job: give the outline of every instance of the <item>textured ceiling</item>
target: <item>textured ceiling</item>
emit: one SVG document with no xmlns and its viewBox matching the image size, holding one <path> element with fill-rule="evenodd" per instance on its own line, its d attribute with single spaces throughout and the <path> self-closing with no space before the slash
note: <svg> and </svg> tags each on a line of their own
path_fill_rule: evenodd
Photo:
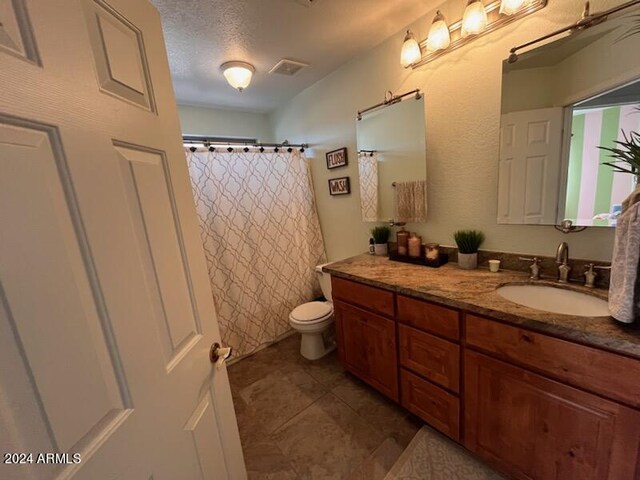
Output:
<svg viewBox="0 0 640 480">
<path fill-rule="evenodd" d="M 307 7 L 295 0 L 151 0 L 161 13 L 168 55 L 178 103 L 266 112 L 271 111 L 346 62 L 378 44 L 428 11 L 434 0 L 317 0 L 313 6 Z M 233 90 L 226 82 L 219 69 L 220 64 L 232 60 L 240 60 L 252 63 L 257 68 L 252 83 L 243 93 Z M 292 77 L 267 73 L 283 57 L 312 64 Z"/>
</svg>

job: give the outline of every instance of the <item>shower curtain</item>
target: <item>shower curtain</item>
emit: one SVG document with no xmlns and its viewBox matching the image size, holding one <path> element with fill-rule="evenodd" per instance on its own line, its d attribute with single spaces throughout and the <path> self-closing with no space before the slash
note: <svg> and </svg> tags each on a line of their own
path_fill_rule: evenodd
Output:
<svg viewBox="0 0 640 480">
<path fill-rule="evenodd" d="M 214 300 L 216 305 L 222 340 L 234 349 L 235 356 L 245 355 L 274 340 L 289 330 L 288 315 L 299 304 L 315 299 L 320 293 L 314 267 L 325 260 L 325 251 L 315 204 L 309 162 L 298 150 L 261 152 L 253 148 L 246 151 L 235 149 L 231 152 L 185 149 Z"/>
<path fill-rule="evenodd" d="M 360 197 L 362 220 L 364 222 L 376 222 L 380 221 L 379 217 L 378 182 L 378 161 L 376 152 L 358 152 L 358 163 L 360 190 Z"/>
</svg>

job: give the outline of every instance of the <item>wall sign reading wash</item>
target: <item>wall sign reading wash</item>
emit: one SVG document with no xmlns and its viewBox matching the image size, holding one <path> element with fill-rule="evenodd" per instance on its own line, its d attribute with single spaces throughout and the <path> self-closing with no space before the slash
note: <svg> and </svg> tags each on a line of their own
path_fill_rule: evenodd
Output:
<svg viewBox="0 0 640 480">
<path fill-rule="evenodd" d="M 344 176 L 346 177 L 341 177 L 328 180 L 329 184 L 329 189 L 330 195 L 341 195 L 350 194 L 350 181 L 348 176 Z"/>
</svg>

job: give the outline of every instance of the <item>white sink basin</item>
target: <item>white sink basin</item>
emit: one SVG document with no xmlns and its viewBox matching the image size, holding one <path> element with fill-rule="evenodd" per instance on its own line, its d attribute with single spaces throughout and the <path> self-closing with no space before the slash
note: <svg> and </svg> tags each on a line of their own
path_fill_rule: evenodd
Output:
<svg viewBox="0 0 640 480">
<path fill-rule="evenodd" d="M 518 304 L 539 310 L 568 315 L 592 317 L 609 316 L 608 303 L 604 300 L 593 296 L 570 290 L 540 285 L 528 285 L 507 285 L 500 287 L 496 290 L 499 295 L 508 300 Z"/>
</svg>

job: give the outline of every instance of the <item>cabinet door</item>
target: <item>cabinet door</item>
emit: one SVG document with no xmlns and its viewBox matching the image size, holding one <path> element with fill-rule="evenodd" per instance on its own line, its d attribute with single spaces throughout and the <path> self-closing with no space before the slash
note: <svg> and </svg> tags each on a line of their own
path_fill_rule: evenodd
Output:
<svg viewBox="0 0 640 480">
<path fill-rule="evenodd" d="M 371 313 L 341 302 L 335 302 L 334 307 L 340 358 L 347 369 L 392 399 L 398 401 L 398 380 L 396 350 L 396 329 L 395 322 Z"/>
<path fill-rule="evenodd" d="M 465 445 L 516 478 L 542 480 L 552 479 L 573 480 L 633 480 L 638 478 L 638 451 L 640 443 L 640 412 L 631 409 L 474 352 L 466 350 L 465 355 Z"/>
</svg>

